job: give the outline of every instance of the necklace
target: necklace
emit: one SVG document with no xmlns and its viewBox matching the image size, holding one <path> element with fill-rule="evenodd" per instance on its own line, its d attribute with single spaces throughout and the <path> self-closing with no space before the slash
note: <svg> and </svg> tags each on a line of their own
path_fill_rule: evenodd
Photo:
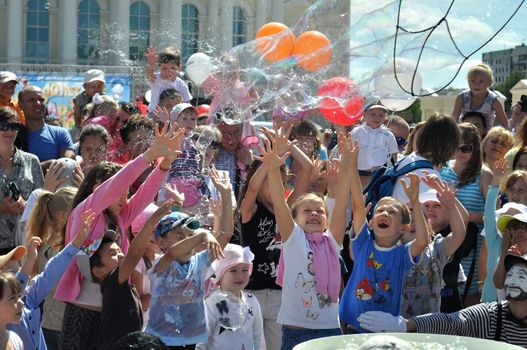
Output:
<svg viewBox="0 0 527 350">
<path fill-rule="evenodd" d="M 4 159 L 0 154 L 0 160 L 3 161 L 10 160 L 8 161 L 13 161 L 14 156 L 14 152 L 12 152 L 10 156 L 8 157 L 10 158 Z"/>
</svg>

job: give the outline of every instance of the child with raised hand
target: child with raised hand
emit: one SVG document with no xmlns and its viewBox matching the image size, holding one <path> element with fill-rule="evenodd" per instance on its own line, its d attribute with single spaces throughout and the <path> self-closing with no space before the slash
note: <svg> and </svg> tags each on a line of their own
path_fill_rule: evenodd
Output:
<svg viewBox="0 0 527 350">
<path fill-rule="evenodd" d="M 428 181 L 431 190 L 419 196 L 420 202 L 427 208 L 438 205 L 443 207 L 446 212 L 446 218 L 450 224 L 451 232 L 445 238 L 440 234 L 436 235 L 430 226 L 430 242 L 424 251 L 418 264 L 413 266 L 404 279 L 401 303 L 401 315 L 406 318 L 434 312 L 439 312 L 441 307 L 441 291 L 443 283 L 443 270 L 446 265 L 464 240 L 466 231 L 464 219 L 458 207 L 456 199 L 456 192 L 453 182 L 449 185 L 445 182 L 438 181 L 433 184 Z M 403 244 L 408 243 L 410 238 L 406 235 L 400 240 Z M 422 180 L 427 181 L 428 177 Z"/>
<path fill-rule="evenodd" d="M 276 221 L 282 240 L 282 253 L 276 283 L 282 286 L 282 302 L 278 316 L 277 322 L 282 324 L 282 350 L 291 349 L 299 343 L 312 339 L 341 334 L 338 319 L 338 299 L 342 276 L 334 271 L 340 271 L 339 254 L 342 245 L 346 221 L 346 206 L 349 196 L 349 165 L 353 150 L 350 140 L 340 133 L 339 146 L 342 156 L 338 183 L 340 190 L 336 198 L 335 208 L 329 226 L 327 218 L 328 211 L 325 201 L 320 197 L 311 193 L 301 196 L 290 208 L 284 196 L 284 187 L 280 169 L 290 152 L 280 155 L 279 150 L 287 140 L 279 137 L 270 137 L 271 141 L 264 139 L 265 149 L 259 146 L 262 156 L 257 158 L 261 161 L 268 173 L 270 195 L 273 203 Z"/>
<path fill-rule="evenodd" d="M 503 106 L 499 100 L 496 93 L 489 89 L 494 83 L 493 73 L 491 68 L 485 64 L 477 64 L 469 69 L 467 77 L 469 89 L 463 91 L 457 96 L 452 114 L 452 118 L 457 122 L 462 115 L 468 112 L 480 112 L 485 116 L 486 120 L 487 131 L 493 126 L 495 117 L 497 117 L 499 122 L 504 128 L 509 129 L 510 125 Z"/>
<path fill-rule="evenodd" d="M 428 244 L 428 231 L 419 200 L 419 193 L 420 181 L 419 176 L 413 173 L 406 174 L 409 184 L 402 179 L 401 184 L 413 207 L 413 213 L 416 235 L 415 239 L 405 245 L 396 245 L 403 234 L 411 230 L 411 216 L 407 205 L 392 197 L 386 197 L 380 200 L 374 209 L 373 216 L 369 223 L 366 220 L 366 209 L 358 172 L 358 144 L 353 149 L 350 169 L 351 175 L 351 184 L 353 219 L 353 231 L 356 236 L 352 238 L 351 245 L 354 262 L 354 267 L 350 278 L 345 288 L 340 306 L 340 316 L 345 332 L 351 333 L 364 332 L 357 319 L 360 314 L 366 311 L 384 311 L 399 316 L 403 280 L 410 269 L 418 262 L 418 258 Z"/>
<path fill-rule="evenodd" d="M 175 89 L 181 94 L 184 102 L 189 102 L 192 98 L 187 85 L 178 75 L 181 66 L 180 61 L 180 51 L 172 47 L 168 47 L 157 53 L 155 48 L 150 47 L 145 54 L 147 61 L 146 76 L 151 85 L 151 100 L 148 106 L 148 112 L 152 113 L 157 105 L 158 105 L 160 96 L 163 91 L 169 89 Z M 160 72 L 156 75 L 154 71 L 156 63 L 158 65 Z"/>
<path fill-rule="evenodd" d="M 114 349 L 114 344 L 123 336 L 129 333 L 141 330 L 143 326 L 142 307 L 136 288 L 129 283 L 129 279 L 137 264 L 143 255 L 147 244 L 155 227 L 163 215 L 167 213 L 173 202 L 168 200 L 147 220 L 140 232 L 131 243 L 128 252 L 125 256 L 116 241 L 117 235 L 115 231 L 107 230 L 104 236 L 84 246 L 77 256 L 77 264 L 84 277 L 100 284 L 102 299 L 101 332 L 98 342 L 97 350 Z"/>
<path fill-rule="evenodd" d="M 248 246 L 255 255 L 253 264 L 258 267 L 253 272 L 250 277 L 248 288 L 252 294 L 256 296 L 260 303 L 263 317 L 266 346 L 268 350 L 276 350 L 280 349 L 282 331 L 280 325 L 276 322 L 281 302 L 282 295 L 281 288 L 276 283 L 276 275 L 279 261 L 281 246 L 281 238 L 276 228 L 275 209 L 270 193 L 268 173 L 265 167 L 258 161 L 254 161 L 248 172 L 247 178 L 240 192 L 237 212 L 239 216 L 240 230 L 241 235 L 240 240 L 243 246 Z M 288 141 L 293 126 L 283 127 L 273 132 L 264 128 L 260 129 L 269 136 L 284 140 L 277 143 L 283 146 L 277 151 L 280 156 L 287 152 L 302 165 L 302 170 L 297 179 L 294 189 L 287 198 L 287 202 L 291 204 L 302 195 L 308 191 L 312 172 L 312 164 L 308 157 L 293 143 Z M 286 171 L 285 166 L 280 166 L 281 181 L 286 181 Z"/>
<path fill-rule="evenodd" d="M 157 242 L 163 254 L 155 261 L 151 270 L 151 278 L 153 285 L 149 320 L 145 331 L 159 337 L 166 345 L 176 348 L 180 347 L 192 348 L 198 343 L 203 343 L 207 341 L 207 337 L 204 306 L 203 302 L 205 291 L 205 280 L 208 276 L 207 271 L 213 261 L 222 256 L 222 250 L 230 239 L 233 231 L 233 212 L 231 194 L 232 188 L 229 181 L 218 180 L 214 171 L 210 172 L 221 195 L 222 207 L 220 230 L 217 240 L 209 230 L 199 229 L 199 221 L 195 218 L 179 212 L 174 212 L 163 217 L 157 226 L 155 232 Z M 198 248 L 203 251 L 195 253 Z"/>
<path fill-rule="evenodd" d="M 490 186 L 489 186 L 485 203 L 484 220 L 484 240 L 482 248 L 486 253 L 485 259 L 481 259 L 479 263 L 485 263 L 484 267 L 486 271 L 481 298 L 482 302 L 491 302 L 497 300 L 498 296 L 497 290 L 492 279 L 499 259 L 502 254 L 503 242 L 502 232 L 498 232 L 497 221 L 502 215 L 518 213 L 518 209 L 524 207 L 527 203 L 527 173 L 523 171 L 515 171 L 508 175 L 505 184 L 505 192 L 509 201 L 503 208 L 497 210 L 496 205 L 500 191 L 500 185 L 507 172 L 507 161 L 504 159 L 498 159 L 495 164 L 495 168 Z"/>
<path fill-rule="evenodd" d="M 73 204 L 74 208 L 69 218 L 64 241 L 69 242 L 79 226 L 79 214 L 88 209 L 92 209 L 96 215 L 96 220 L 90 229 L 89 240 L 95 240 L 99 238 L 109 229 L 118 232 L 120 237 L 118 244 L 125 254 L 128 250 L 129 243 L 125 233 L 132 220 L 148 206 L 154 199 L 165 178 L 170 165 L 179 152 L 184 132 L 173 127 L 170 131 L 167 122 L 161 131 L 155 130 L 156 135 L 153 145 L 146 151 L 121 169 L 118 165 L 105 162 L 95 166 L 87 175 L 80 187 Z M 68 303 L 64 315 L 63 328 L 61 332 L 61 347 L 69 349 L 91 349 L 97 342 L 99 335 L 99 328 L 102 306 L 102 296 L 98 285 L 82 277 L 76 264 L 72 264 L 64 274 L 57 288 L 54 298 Z M 158 158 L 163 158 L 133 196 L 128 201 L 128 189 L 141 174 Z M 84 330 L 82 334 L 77 331 L 79 327 Z"/>
<path fill-rule="evenodd" d="M 29 283 L 29 272 L 33 270 L 36 259 L 38 246 L 40 245 L 40 238 L 34 236 L 28 249 L 28 259 L 15 278 L 10 274 L 4 272 L 4 266 L 0 266 L 0 288 L 5 292 L 10 291 L 9 303 L 17 304 L 17 320 L 12 320 L 7 328 L 15 332 L 22 340 L 24 344 L 24 349 L 48 349 L 41 328 L 41 307 L 45 297 L 54 288 L 85 240 L 96 217 L 94 211 L 86 210 L 79 219 L 80 223 L 76 236 L 71 242 L 48 262 L 43 272 L 33 277 Z M 22 303 L 23 309 L 20 311 L 20 299 Z"/>
<path fill-rule="evenodd" d="M 207 344 L 200 344 L 197 348 L 201 350 L 209 349 L 214 350 L 241 349 L 252 350 L 265 350 L 265 340 L 263 332 L 263 323 L 259 303 L 255 296 L 242 290 L 247 286 L 253 267 L 252 263 L 254 256 L 248 247 L 243 247 L 233 244 L 227 244 L 223 252 L 225 257 L 212 262 L 212 268 L 215 274 L 214 281 L 219 286 L 219 290 L 211 294 L 205 301 L 205 310 L 208 338 Z"/>
</svg>

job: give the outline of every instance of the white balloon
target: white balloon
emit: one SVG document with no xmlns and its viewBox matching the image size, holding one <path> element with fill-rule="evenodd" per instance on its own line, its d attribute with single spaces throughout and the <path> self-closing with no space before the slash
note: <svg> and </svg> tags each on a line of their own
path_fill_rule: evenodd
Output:
<svg viewBox="0 0 527 350">
<path fill-rule="evenodd" d="M 207 77 L 212 73 L 213 67 L 211 60 L 209 56 L 203 53 L 195 53 L 189 57 L 187 63 L 186 72 L 191 80 L 195 85 L 199 87 Z"/>
<path fill-rule="evenodd" d="M 416 74 L 414 79 L 413 66 L 403 59 L 398 58 L 394 69 L 393 61 L 389 61 L 382 66 L 374 80 L 374 89 L 375 95 L 379 97 L 384 106 L 393 111 L 400 111 L 406 109 L 415 102 L 417 96 L 412 96 L 411 92 L 416 95 L 420 93 L 422 88 L 422 80 L 420 75 Z"/>
<path fill-rule="evenodd" d="M 402 99 L 380 99 L 381 104 L 387 108 L 391 111 L 395 112 L 404 110 L 408 108 L 415 102 L 417 98 L 413 97 L 412 98 Z"/>
</svg>

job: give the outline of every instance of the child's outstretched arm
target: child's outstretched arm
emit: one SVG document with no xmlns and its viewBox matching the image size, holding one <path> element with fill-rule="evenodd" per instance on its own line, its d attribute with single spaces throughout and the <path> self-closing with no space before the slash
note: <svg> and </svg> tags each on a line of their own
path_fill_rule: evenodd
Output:
<svg viewBox="0 0 527 350">
<path fill-rule="evenodd" d="M 146 67 L 145 74 L 147 78 L 151 83 L 155 81 L 155 73 L 154 75 L 155 64 L 157 63 L 158 57 L 157 53 L 155 48 L 151 47 L 149 47 L 145 53 L 145 57 L 147 61 L 147 65 Z"/>
<path fill-rule="evenodd" d="M 510 126 L 509 121 L 505 112 L 504 107 L 500 101 L 496 98 L 493 103 L 492 107 L 495 112 L 496 117 L 500 123 L 503 127 L 509 130 Z"/>
<path fill-rule="evenodd" d="M 220 220 L 220 229 L 218 233 L 217 239 L 222 249 L 228 244 L 232 236 L 234 229 L 234 225 L 232 195 L 232 186 L 227 172 L 220 172 L 215 169 L 215 167 L 211 167 L 210 174 L 211 179 L 214 185 L 219 191 L 221 198 L 221 208 L 222 208 Z"/>
<path fill-rule="evenodd" d="M 350 193 L 350 173 L 351 163 L 357 158 L 358 148 L 352 141 L 351 136 L 347 136 L 342 132 L 338 134 L 338 145 L 341 155 L 341 159 L 338 174 L 337 185 L 338 191 L 336 192 L 335 203 L 331 218 L 330 226 L 330 230 L 339 245 L 343 244 L 344 235 L 347 224 L 347 209 Z"/>
<path fill-rule="evenodd" d="M 444 248 L 446 256 L 452 256 L 465 240 L 466 230 L 465 224 L 456 204 L 456 197 L 457 191 L 452 180 L 450 186 L 444 181 L 437 195 L 440 202 L 447 210 L 447 213 L 451 229 L 451 233 L 445 239 Z"/>
<path fill-rule="evenodd" d="M 207 231 L 202 231 L 192 236 L 184 239 L 171 246 L 159 261 L 155 267 L 154 272 L 158 274 L 166 270 L 171 263 L 175 260 L 181 263 L 187 262 L 182 260 L 181 259 L 187 256 L 200 244 L 205 244 L 207 250 L 211 261 L 213 261 L 223 256 L 223 252 L 219 244 L 213 235 Z"/>
<path fill-rule="evenodd" d="M 125 257 L 119 268 L 118 283 L 121 284 L 128 280 L 144 253 L 146 247 L 156 227 L 156 226 L 163 216 L 170 212 L 170 208 L 173 204 L 173 200 L 169 200 L 164 203 L 152 214 L 136 237 L 131 242 L 128 252 Z"/>
<path fill-rule="evenodd" d="M 359 145 L 356 141 L 352 149 L 354 150 L 352 154 L 353 156 L 350 161 L 350 179 L 353 219 L 353 231 L 356 236 L 359 234 L 363 226 L 366 221 L 366 209 L 364 200 L 363 191 L 358 171 L 358 161 Z"/>
<path fill-rule="evenodd" d="M 283 138 L 277 138 L 271 137 L 272 145 L 268 139 L 264 139 L 265 149 L 260 145 L 258 145 L 259 150 L 262 155 L 261 157 L 255 157 L 255 159 L 262 161 L 263 165 L 267 170 L 271 197 L 273 204 L 277 224 L 283 243 L 288 239 L 292 232 L 294 227 L 294 221 L 291 214 L 284 195 L 284 188 L 280 172 L 280 168 L 289 155 L 289 151 L 280 157 L 278 150 L 281 146 L 279 142 Z M 276 135 L 278 135 L 280 131 L 278 129 Z"/>
<path fill-rule="evenodd" d="M 413 207 L 413 218 L 415 222 L 416 237 L 410 244 L 410 252 L 413 257 L 419 256 L 423 250 L 427 247 L 429 239 L 428 236 L 428 231 L 421 205 L 419 201 L 419 195 L 420 179 L 418 175 L 414 173 L 410 173 L 405 176 L 411 181 L 408 186 L 403 178 L 400 180 L 404 190 L 410 200 Z"/>
</svg>

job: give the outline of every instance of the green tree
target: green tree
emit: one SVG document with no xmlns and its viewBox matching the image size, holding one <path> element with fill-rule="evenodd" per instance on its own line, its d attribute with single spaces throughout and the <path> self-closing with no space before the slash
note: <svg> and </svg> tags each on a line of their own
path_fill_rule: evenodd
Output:
<svg viewBox="0 0 527 350">
<path fill-rule="evenodd" d="M 420 99 L 417 99 L 411 106 L 406 109 L 402 111 L 396 112 L 395 114 L 399 115 L 404 118 L 407 122 L 412 123 L 416 123 L 420 121 L 421 121 L 422 112 L 421 109 L 420 103 Z"/>
<path fill-rule="evenodd" d="M 507 99 L 505 102 L 505 109 L 507 113 L 510 111 L 512 100 L 512 95 L 510 91 L 512 87 L 514 87 L 520 80 L 525 79 L 525 73 L 518 71 L 513 71 L 510 76 L 506 78 L 504 82 L 496 86 L 495 89 L 504 95 Z"/>
</svg>

